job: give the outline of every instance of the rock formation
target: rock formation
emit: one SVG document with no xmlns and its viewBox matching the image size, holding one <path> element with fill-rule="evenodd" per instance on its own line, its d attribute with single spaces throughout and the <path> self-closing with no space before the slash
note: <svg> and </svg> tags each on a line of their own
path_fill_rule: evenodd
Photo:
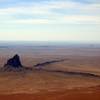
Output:
<svg viewBox="0 0 100 100">
<path fill-rule="evenodd" d="M 4 67 L 0 69 L 2 71 L 9 71 L 7 72 L 12 71 L 22 71 L 24 68 L 21 63 L 20 58 L 18 54 L 15 55 L 11 58 L 7 60 L 7 62 L 4 66 Z"/>
<path fill-rule="evenodd" d="M 11 72 L 9 71 L 19 72 L 19 71 L 23 72 L 32 71 L 32 68 L 26 67 L 24 67 L 21 63 L 20 58 L 18 54 L 15 55 L 11 58 L 6 61 L 8 62 L 4 65 L 5 66 L 1 68 L 0 71 L 1 71 L 5 72 L 3 71 Z"/>
<path fill-rule="evenodd" d="M 9 66 L 13 68 L 18 68 L 22 67 L 22 66 L 19 55 L 16 54 L 15 56 L 9 59 L 8 60 L 6 64 L 5 65 L 5 66 Z"/>
</svg>

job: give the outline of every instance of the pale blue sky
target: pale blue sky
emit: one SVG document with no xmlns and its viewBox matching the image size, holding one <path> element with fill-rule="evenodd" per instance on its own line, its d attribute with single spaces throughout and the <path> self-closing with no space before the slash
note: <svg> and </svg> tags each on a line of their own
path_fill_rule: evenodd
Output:
<svg viewBox="0 0 100 100">
<path fill-rule="evenodd" d="M 92 42 L 100 42 L 100 0 L 0 0 L 0 40 L 13 40 L 35 41 L 73 41 Z"/>
</svg>

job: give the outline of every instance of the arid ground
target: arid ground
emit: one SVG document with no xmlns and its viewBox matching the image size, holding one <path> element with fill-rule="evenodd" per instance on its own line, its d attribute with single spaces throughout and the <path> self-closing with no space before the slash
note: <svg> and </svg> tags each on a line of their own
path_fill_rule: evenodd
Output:
<svg viewBox="0 0 100 100">
<path fill-rule="evenodd" d="M 17 54 L 21 57 L 21 61 L 23 65 L 23 66 L 27 67 L 32 68 L 32 70 L 24 71 L 24 70 L 19 72 L 15 71 L 0 71 L 0 100 L 100 100 L 100 45 L 96 44 L 87 44 L 59 45 L 49 45 L 45 44 L 45 45 L 19 44 L 5 44 L 1 43 L 0 46 L 0 66 L 2 69 L 7 60 L 8 59 L 14 55 Z"/>
</svg>

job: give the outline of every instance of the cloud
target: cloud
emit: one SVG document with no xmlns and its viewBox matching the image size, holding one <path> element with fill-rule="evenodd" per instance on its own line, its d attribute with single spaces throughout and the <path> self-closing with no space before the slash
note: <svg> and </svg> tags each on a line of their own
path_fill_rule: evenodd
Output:
<svg viewBox="0 0 100 100">
<path fill-rule="evenodd" d="M 24 12 L 29 13 L 27 12 L 34 13 L 47 13 L 51 11 L 53 12 L 54 9 L 59 9 L 63 10 L 63 9 L 67 10 L 71 10 L 70 11 L 74 9 L 76 10 L 80 10 L 83 11 L 81 10 L 85 11 L 89 10 L 90 12 L 90 10 L 97 11 L 95 10 L 100 10 L 100 3 L 96 3 L 86 4 L 79 2 L 72 1 L 68 0 L 64 1 L 66 0 L 57 0 L 59 1 L 55 0 L 53 1 L 51 0 L 43 2 L 42 3 L 34 2 L 27 2 L 29 3 L 23 2 L 25 3 L 21 2 L 19 3 L 21 4 L 16 5 L 13 7 L 7 7 L 6 9 L 6 7 L 2 9 L 1 7 L 0 12 L 8 13 L 12 12 L 10 13 L 15 13 L 13 12 L 18 13 L 26 13 Z"/>
<path fill-rule="evenodd" d="M 45 19 L 28 19 L 26 20 L 16 20 L 12 21 L 12 23 L 19 24 L 48 24 L 49 22 L 49 20 Z"/>
<path fill-rule="evenodd" d="M 22 0 L 21 0 L 20 4 L 6 8 L 0 8 L 0 20 L 4 19 L 3 18 L 3 16 L 7 16 L 6 21 L 9 20 L 8 22 L 10 21 L 17 24 L 49 24 L 60 24 L 64 23 L 66 24 L 71 23 L 75 24 L 79 23 L 94 24 L 100 24 L 100 13 L 99 15 L 100 7 L 100 3 L 94 2 L 95 3 L 83 3 L 82 0 L 77 0 L 77 3 L 76 0 L 44 0 L 40 3 L 36 2 L 31 2 L 33 1 L 26 3 L 28 2 L 22 2 Z M 22 16 L 30 16 L 25 19 L 26 18 Z M 88 0 L 87 0 L 88 2 L 90 1 Z M 93 0 L 91 1 L 93 2 Z M 42 19 L 41 17 L 42 15 Z M 66 12 L 63 12 L 64 11 Z M 76 12 L 78 13 L 75 13 Z M 17 17 L 18 16 L 20 17 Z"/>
<path fill-rule="evenodd" d="M 39 6 L 16 6 L 16 7 L 2 8 L 0 10 L 0 15 L 7 15 L 20 14 L 27 14 L 25 15 L 30 14 L 32 14 L 30 15 L 35 14 L 46 14 L 44 13 L 48 14 L 49 13 L 48 8 Z"/>
<path fill-rule="evenodd" d="M 75 23 L 78 24 L 76 23 L 82 24 L 80 23 L 85 24 L 100 24 L 100 17 L 96 16 L 90 16 L 86 15 L 88 16 L 84 15 L 86 16 L 78 15 L 75 15 L 71 16 L 65 16 L 64 18 L 64 22 L 69 23 Z"/>
<path fill-rule="evenodd" d="M 38 25 L 43 24 L 48 24 L 46 25 L 53 24 L 61 24 L 59 25 L 64 24 L 100 24 L 100 17 L 94 16 L 87 16 L 77 15 L 69 16 L 71 15 L 67 16 L 63 16 L 53 19 L 37 19 L 39 18 L 35 19 L 16 19 L 8 21 L 5 21 L 5 23 L 14 24 L 20 24 L 18 25 L 23 24 L 23 25 L 27 24 L 25 25 L 32 24 L 30 25 L 35 24 L 40 24 Z"/>
</svg>

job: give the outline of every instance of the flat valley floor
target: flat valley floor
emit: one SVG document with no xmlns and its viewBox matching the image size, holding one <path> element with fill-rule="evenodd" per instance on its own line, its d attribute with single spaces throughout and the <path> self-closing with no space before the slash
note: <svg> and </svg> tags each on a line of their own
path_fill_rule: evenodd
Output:
<svg viewBox="0 0 100 100">
<path fill-rule="evenodd" d="M 45 44 L 45 45 L 19 44 L 2 44 L 4 43 L 0 44 L 0 67 L 2 68 L 8 59 L 17 54 L 21 57 L 21 61 L 23 65 L 23 66 L 27 67 L 32 68 L 32 70 L 24 71 L 16 72 L 18 71 L 0 71 L 0 100 L 100 100 L 100 46 L 99 44 L 89 45 L 91 44 L 87 44 L 59 45 L 49 45 Z"/>
</svg>

